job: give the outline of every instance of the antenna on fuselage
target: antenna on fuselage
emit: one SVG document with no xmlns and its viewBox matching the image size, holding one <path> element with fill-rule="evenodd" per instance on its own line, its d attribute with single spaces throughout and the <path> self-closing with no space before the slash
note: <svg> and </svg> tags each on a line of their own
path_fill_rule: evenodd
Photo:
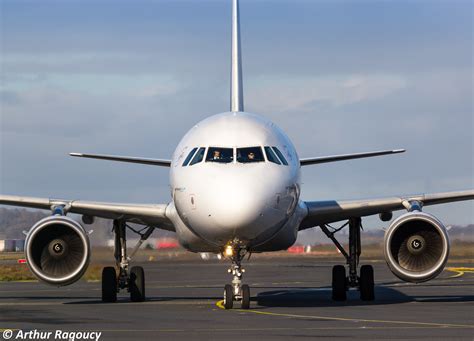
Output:
<svg viewBox="0 0 474 341">
<path fill-rule="evenodd" d="M 241 52 L 240 29 L 239 0 L 232 0 L 232 49 L 231 53 L 232 57 L 231 72 L 231 112 L 244 112 L 243 87 L 242 73 Z"/>
</svg>

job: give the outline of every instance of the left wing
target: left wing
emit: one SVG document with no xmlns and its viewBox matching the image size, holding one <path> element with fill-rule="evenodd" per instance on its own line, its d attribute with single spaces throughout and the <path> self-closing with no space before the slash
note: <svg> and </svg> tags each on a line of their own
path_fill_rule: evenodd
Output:
<svg viewBox="0 0 474 341">
<path fill-rule="evenodd" d="M 166 213 L 167 204 L 128 204 L 101 202 L 96 202 L 76 200 L 67 200 L 27 197 L 0 195 L 0 204 L 5 205 L 17 206 L 50 210 L 57 206 L 64 206 L 64 209 L 68 212 L 110 219 L 121 219 L 126 221 L 145 225 L 149 225 L 168 230 L 174 231 L 174 226 L 167 216 Z"/>
<path fill-rule="evenodd" d="M 390 150 L 367 152 L 361 153 L 347 154 L 327 156 L 310 158 L 306 158 L 300 159 L 300 165 L 303 166 L 317 164 L 348 160 L 373 157 L 387 155 L 396 154 L 405 152 L 405 149 L 398 149 L 394 150 Z"/>
<path fill-rule="evenodd" d="M 323 224 L 335 222 L 348 219 L 354 217 L 360 217 L 367 216 L 399 210 L 406 208 L 409 203 L 416 201 L 420 203 L 424 206 L 474 199 L 474 190 L 431 194 L 425 194 L 409 196 L 395 197 L 367 200 L 341 201 L 316 201 L 304 202 L 308 211 L 307 215 L 300 225 L 299 230 L 302 230 Z"/>
</svg>

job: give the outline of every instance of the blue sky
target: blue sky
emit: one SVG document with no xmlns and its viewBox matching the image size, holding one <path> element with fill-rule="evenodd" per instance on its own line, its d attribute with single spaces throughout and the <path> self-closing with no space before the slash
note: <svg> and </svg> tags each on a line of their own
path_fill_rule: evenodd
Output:
<svg viewBox="0 0 474 341">
<path fill-rule="evenodd" d="M 199 120 L 229 108 L 230 1 L 178 0 L 160 1 L 45 1 L 0 0 L 1 8 L 0 100 L 1 118 L 0 192 L 8 194 L 133 202 L 163 202 L 169 200 L 167 169 L 69 158 L 67 152 L 90 152 L 168 158 L 184 133 Z M 379 197 L 389 195 L 474 188 L 472 1 L 275 1 L 241 0 L 241 15 L 246 109 L 269 117 L 289 134 L 302 157 L 375 150 L 389 148 L 406 148 L 409 152 L 401 155 L 303 168 L 303 200 Z M 427 208 L 447 223 L 466 224 L 474 222 L 474 205 L 469 202 Z M 374 219 L 370 219 L 369 226 L 381 225 Z"/>
</svg>

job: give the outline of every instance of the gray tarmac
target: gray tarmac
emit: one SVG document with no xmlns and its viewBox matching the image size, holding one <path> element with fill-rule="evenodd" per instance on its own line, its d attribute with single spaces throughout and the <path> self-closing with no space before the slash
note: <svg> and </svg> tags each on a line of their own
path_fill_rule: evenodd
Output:
<svg viewBox="0 0 474 341">
<path fill-rule="evenodd" d="M 206 340 L 232 340 L 237 339 L 262 340 L 313 339 L 317 338 L 340 339 L 474 339 L 474 276 L 472 264 L 450 263 L 447 267 L 464 268 L 446 271 L 436 279 L 423 284 L 404 283 L 394 277 L 382 261 L 364 262 L 374 264 L 376 280 L 376 301 L 367 303 L 359 300 L 357 291 L 350 291 L 346 302 L 332 302 L 330 288 L 331 268 L 337 262 L 310 257 L 298 257 L 256 258 L 245 264 L 246 272 L 243 279 L 251 286 L 251 310 L 246 311 L 239 309 L 239 303 L 235 303 L 235 309 L 228 311 L 219 308 L 224 284 L 231 281 L 227 270 L 227 262 L 215 260 L 202 261 L 197 255 L 195 260 L 166 259 L 143 263 L 146 274 L 148 300 L 143 303 L 131 303 L 127 293 L 120 293 L 118 302 L 105 304 L 100 301 L 100 282 L 81 281 L 69 287 L 56 288 L 35 282 L 0 283 L 0 340 L 5 329 L 12 329 L 13 340 L 20 330 L 67 331 L 102 331 L 101 340 L 177 339 Z"/>
</svg>

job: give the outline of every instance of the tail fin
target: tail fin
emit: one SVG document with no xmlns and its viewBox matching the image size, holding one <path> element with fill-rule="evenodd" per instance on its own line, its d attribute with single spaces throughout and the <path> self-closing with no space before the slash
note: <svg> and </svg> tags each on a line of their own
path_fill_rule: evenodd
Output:
<svg viewBox="0 0 474 341">
<path fill-rule="evenodd" d="M 231 85 L 231 112 L 240 112 L 244 111 L 243 88 L 242 72 L 241 53 L 240 28 L 239 9 L 239 0 L 232 0 L 232 46 Z"/>
</svg>

